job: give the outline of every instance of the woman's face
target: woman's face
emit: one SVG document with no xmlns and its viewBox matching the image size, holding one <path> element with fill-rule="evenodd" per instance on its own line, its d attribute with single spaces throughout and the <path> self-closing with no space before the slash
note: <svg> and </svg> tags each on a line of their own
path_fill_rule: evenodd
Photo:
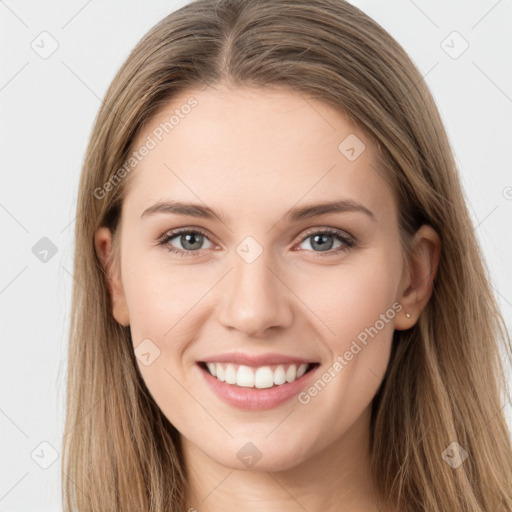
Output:
<svg viewBox="0 0 512 512">
<path fill-rule="evenodd" d="M 287 469 L 313 457 L 361 425 L 367 426 L 369 408 L 387 367 L 394 328 L 400 328 L 405 316 L 398 302 L 406 282 L 393 192 L 376 166 L 375 149 L 370 140 L 333 108 L 288 89 L 206 88 L 176 95 L 139 136 L 133 149 L 141 151 L 122 210 L 119 287 L 114 299 L 114 315 L 120 323 L 129 324 L 140 372 L 155 401 L 186 442 L 219 463 L 232 468 Z M 225 383 L 210 375 L 200 363 L 220 361 Z M 291 362 L 316 364 L 295 382 Z M 235 355 L 274 357 L 277 353 L 282 359 L 236 360 Z M 318 208 L 324 203 L 339 203 L 339 208 Z M 181 231 L 164 241 L 171 230 Z M 170 207 L 171 202 L 190 206 Z M 254 378 L 260 387 L 250 387 Z"/>
</svg>

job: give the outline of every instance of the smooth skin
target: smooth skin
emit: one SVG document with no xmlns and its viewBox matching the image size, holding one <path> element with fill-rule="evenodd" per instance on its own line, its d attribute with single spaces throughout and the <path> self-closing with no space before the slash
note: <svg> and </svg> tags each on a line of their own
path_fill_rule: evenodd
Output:
<svg viewBox="0 0 512 512">
<path fill-rule="evenodd" d="M 416 234 L 407 269 L 399 240 L 397 203 L 391 188 L 377 167 L 374 144 L 333 107 L 287 88 L 237 88 L 225 84 L 180 92 L 144 128 L 133 147 L 138 148 L 171 114 L 192 96 L 199 102 L 138 164 L 122 208 L 120 224 L 120 260 L 112 266 L 112 237 L 106 226 L 96 231 L 95 248 L 109 274 L 114 318 L 122 325 L 130 327 L 134 349 L 147 339 L 161 352 L 149 366 L 137 361 L 143 379 L 159 407 L 181 434 L 188 478 L 187 505 L 201 512 L 226 511 L 300 511 L 373 512 L 385 510 L 373 489 L 369 463 L 369 426 L 371 405 L 388 365 L 394 329 L 410 329 L 430 298 L 440 254 L 440 238 L 430 226 L 423 225 Z M 374 324 L 395 303 L 403 307 L 323 389 L 305 405 L 294 398 L 271 410 L 247 411 L 225 404 L 206 386 L 196 362 L 215 354 L 237 351 L 254 354 L 278 352 L 320 362 L 319 376 L 350 348 L 357 335 Z M 374 218 L 360 211 L 337 212 L 291 222 L 284 216 L 291 208 L 350 198 L 373 212 Z M 141 216 L 153 204 L 170 200 L 207 206 L 223 217 L 219 220 L 165 213 Z M 366 147 L 353 162 L 337 147 L 348 135 L 355 135 Z M 239 255 L 236 248 L 250 235 L 263 251 L 251 264 Z M 263 457 L 250 469 L 236 455 L 250 441 Z M 207 235 L 187 238 L 178 234 L 161 246 L 157 242 L 173 228 L 201 228 Z M 356 242 L 350 249 L 332 234 L 316 237 L 325 228 L 336 229 Z M 182 252 L 184 256 L 168 251 L 168 246 Z"/>
</svg>

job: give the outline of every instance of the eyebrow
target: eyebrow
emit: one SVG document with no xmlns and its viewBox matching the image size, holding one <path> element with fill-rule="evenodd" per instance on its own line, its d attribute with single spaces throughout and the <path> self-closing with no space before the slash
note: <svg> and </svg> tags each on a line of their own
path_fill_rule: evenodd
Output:
<svg viewBox="0 0 512 512">
<path fill-rule="evenodd" d="M 377 221 L 374 213 L 361 204 L 349 199 L 340 200 L 309 205 L 301 207 L 295 207 L 289 210 L 283 217 L 284 222 L 295 222 L 331 213 L 360 212 L 365 214 L 370 217 L 373 221 Z M 147 217 L 157 214 L 170 214 L 195 217 L 224 222 L 222 215 L 209 207 L 204 205 L 174 201 L 166 201 L 157 203 L 147 209 L 142 213 L 141 218 Z"/>
</svg>

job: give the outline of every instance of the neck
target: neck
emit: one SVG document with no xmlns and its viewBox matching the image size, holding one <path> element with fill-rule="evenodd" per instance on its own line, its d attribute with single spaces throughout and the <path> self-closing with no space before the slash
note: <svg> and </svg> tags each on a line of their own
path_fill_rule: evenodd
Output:
<svg viewBox="0 0 512 512">
<path fill-rule="evenodd" d="M 283 471 L 242 470 L 234 469 L 218 464 L 184 437 L 182 443 L 188 480 L 188 487 L 186 495 L 186 511 L 211 512 L 222 510 L 227 512 L 243 510 L 249 512 L 265 510 L 269 512 L 295 512 L 301 508 L 305 510 L 322 510 L 326 512 L 376 512 L 385 510 L 382 500 L 373 490 L 370 466 L 369 434 L 370 430 L 370 406 L 343 435 L 325 449 Z"/>
</svg>

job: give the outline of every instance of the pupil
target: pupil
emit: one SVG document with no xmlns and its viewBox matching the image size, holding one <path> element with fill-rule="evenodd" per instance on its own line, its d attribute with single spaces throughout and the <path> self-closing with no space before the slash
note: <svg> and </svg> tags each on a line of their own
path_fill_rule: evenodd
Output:
<svg viewBox="0 0 512 512">
<path fill-rule="evenodd" d="M 201 239 L 202 235 L 200 234 L 185 234 L 187 235 L 182 235 L 182 247 L 187 248 L 187 244 L 190 244 L 194 247 L 188 247 L 190 249 L 196 249 L 200 248 L 201 244 Z M 195 245 L 194 243 L 194 238 L 196 241 Z M 192 243 L 191 241 L 192 238 Z"/>
<path fill-rule="evenodd" d="M 318 248 L 322 251 L 328 250 L 332 248 L 332 236 L 327 234 L 318 234 L 313 236 L 313 242 L 312 246 L 314 247 L 315 244 L 319 243 L 319 244 Z M 330 245 L 327 241 L 327 246 L 326 248 L 325 238 L 330 238 L 331 240 Z M 318 242 L 318 240 L 323 240 L 323 243 L 322 241 Z"/>
</svg>

